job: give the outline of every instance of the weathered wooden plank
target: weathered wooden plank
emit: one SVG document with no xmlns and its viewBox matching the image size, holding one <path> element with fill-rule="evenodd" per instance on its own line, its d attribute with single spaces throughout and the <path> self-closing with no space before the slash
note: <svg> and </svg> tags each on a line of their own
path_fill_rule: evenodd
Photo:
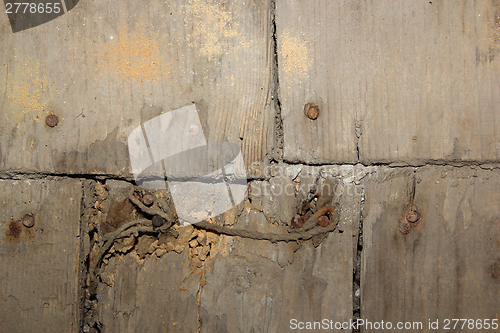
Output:
<svg viewBox="0 0 500 333">
<path fill-rule="evenodd" d="M 104 266 L 99 275 L 100 281 L 96 296 L 97 318 L 104 330 L 125 332 L 148 331 L 195 331 L 199 328 L 200 332 L 273 332 L 290 330 L 290 320 L 309 322 L 325 319 L 343 322 L 352 318 L 353 247 L 355 249 L 360 210 L 361 187 L 352 182 L 366 173 L 355 176 L 355 168 L 351 166 L 334 170 L 294 166 L 282 170 L 268 181 L 252 181 L 250 199 L 233 210 L 215 218 L 214 223 L 222 223 L 233 228 L 261 232 L 286 233 L 302 199 L 312 196 L 312 191 L 322 188 L 321 183 L 343 184 L 331 189 L 332 197 L 326 196 L 328 204 L 336 204 L 340 215 L 338 230 L 330 234 L 319 244 L 311 240 L 299 243 L 271 243 L 267 241 L 220 235 L 187 226 L 174 228 L 179 236 L 140 234 L 116 242 L 105 257 Z M 120 224 L 134 215 L 121 201 L 120 193 L 127 193 L 130 186 L 123 182 L 107 181 L 104 189 L 107 193 L 94 206 L 106 213 L 100 217 L 100 229 L 103 236 L 113 224 Z M 156 191 L 154 206 L 161 203 Z M 119 207 L 122 215 L 114 214 Z"/>
<path fill-rule="evenodd" d="M 107 332 L 150 332 L 154 331 L 163 332 L 196 332 L 198 323 L 197 315 L 198 311 L 197 294 L 199 287 L 199 278 L 190 272 L 188 259 L 188 250 L 186 249 L 182 254 L 168 253 L 159 258 L 153 255 L 141 263 L 132 254 L 119 259 L 115 258 L 111 259 L 104 273 L 110 277 L 106 282 L 111 285 L 102 284 L 98 293 L 99 303 L 99 317 L 103 330 Z"/>
<path fill-rule="evenodd" d="M 497 0 L 482 1 L 372 2 L 277 1 L 276 13 L 280 91 L 284 133 L 284 157 L 286 161 L 320 163 L 361 161 L 365 163 L 385 162 L 422 163 L 426 161 L 499 161 L 499 143 L 497 107 L 500 97 L 498 55 L 500 51 L 500 9 Z M 318 120 L 308 120 L 303 113 L 305 103 L 316 103 L 321 111 Z"/>
<path fill-rule="evenodd" d="M 485 170 L 470 168 L 432 167 L 428 166 L 417 170 L 415 174 L 416 184 L 414 203 L 420 213 L 420 218 L 405 236 L 399 230 L 400 219 L 404 213 L 410 200 L 413 183 L 413 172 L 409 170 L 393 172 L 382 172 L 366 181 L 366 197 L 364 215 L 364 237 L 362 279 L 362 304 L 361 317 L 373 321 L 389 321 L 393 323 L 410 321 L 423 323 L 423 331 L 435 331 L 429 329 L 428 320 L 439 321 L 439 330 L 444 330 L 444 320 L 456 318 L 479 319 L 497 319 L 499 312 L 500 279 L 499 270 L 500 231 L 498 224 L 500 213 L 497 203 L 500 198 L 498 170 Z"/>
<path fill-rule="evenodd" d="M 179 332 L 196 332 L 198 324 L 198 307 L 197 298 L 200 282 L 199 277 L 190 270 L 189 242 L 193 233 L 193 227 L 180 230 L 178 241 L 170 235 L 167 242 L 165 237 L 155 238 L 148 234 L 127 237 L 117 240 L 107 255 L 104 269 L 99 274 L 99 284 L 96 295 L 91 295 L 92 305 L 87 312 L 86 319 L 89 327 L 99 325 L 103 331 L 118 332 L 158 331 Z M 98 228 L 102 237 L 134 218 L 133 207 L 128 198 L 132 184 L 120 181 L 107 181 L 105 186 L 96 184 L 96 203 L 91 207 L 97 207 L 101 213 L 93 214 L 91 220 Z"/>
<path fill-rule="evenodd" d="M 79 228 L 82 187 L 80 182 L 75 180 L 0 180 L 0 215 L 2 219 L 0 226 L 0 320 L 0 332 L 80 332 L 80 307 L 78 274 L 79 270 L 80 248 Z M 33 217 L 34 225 L 28 229 L 23 223 L 23 219 L 27 214 Z M 27 217 L 24 222 L 30 222 Z"/>
<path fill-rule="evenodd" d="M 292 321 L 305 323 L 318 322 L 325 319 L 335 322 L 348 322 L 352 317 L 352 295 L 353 249 L 356 243 L 355 233 L 358 228 L 360 192 L 351 191 L 355 186 L 349 181 L 350 190 L 337 188 L 339 195 L 333 199 L 338 205 L 340 217 L 339 230 L 330 234 L 316 248 L 311 240 L 300 244 L 274 244 L 258 240 L 222 237 L 218 248 L 214 253 L 216 260 L 212 269 L 205 274 L 207 283 L 203 288 L 201 296 L 201 332 L 266 332 L 289 331 L 295 327 Z M 297 183 L 282 175 L 267 182 L 252 183 L 252 205 L 257 208 L 261 206 L 262 212 L 254 210 L 249 214 L 240 218 L 235 227 L 246 228 L 263 232 L 279 232 L 276 226 L 269 223 L 267 219 L 283 221 L 297 210 L 296 199 L 293 189 Z M 313 188 L 318 175 L 318 168 L 314 169 L 312 174 L 307 175 L 307 167 L 303 167 L 299 182 L 299 192 L 303 191 L 307 194 L 309 189 Z M 277 212 L 276 205 L 283 207 L 293 206 L 285 211 Z M 296 176 L 300 168 L 296 168 L 290 172 Z M 325 173 L 328 177 L 332 179 L 332 174 Z"/>
<path fill-rule="evenodd" d="M 82 1 L 68 13 L 43 25 L 13 34 L 6 15 L 0 15 L 1 50 L 0 59 L 0 106 L 3 118 L 0 126 L 1 170 L 41 171 L 51 173 L 100 173 L 130 176 L 131 171 L 126 142 L 131 131 L 144 122 L 162 113 L 193 103 L 197 105 L 206 138 L 210 142 L 225 140 L 240 144 L 247 165 L 261 161 L 273 142 L 267 138 L 274 130 L 274 116 L 267 101 L 270 79 L 269 24 L 269 1 L 262 1 L 235 4 L 196 0 L 186 1 L 152 1 L 146 2 L 109 0 L 104 2 Z M 52 113 L 58 116 L 59 124 L 51 129 L 45 123 L 45 117 Z"/>
</svg>

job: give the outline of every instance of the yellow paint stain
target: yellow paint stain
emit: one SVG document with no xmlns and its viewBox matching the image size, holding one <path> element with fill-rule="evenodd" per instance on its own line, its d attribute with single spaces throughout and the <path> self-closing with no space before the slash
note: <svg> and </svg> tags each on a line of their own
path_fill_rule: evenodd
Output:
<svg viewBox="0 0 500 333">
<path fill-rule="evenodd" d="M 29 121 L 41 121 L 45 107 L 44 99 L 42 96 L 48 92 L 49 88 L 47 77 L 41 74 L 40 63 L 35 63 L 30 60 L 23 64 L 19 64 L 15 66 L 7 81 L 7 97 L 12 106 L 15 113 L 13 118 L 15 122 L 19 123 L 26 115 L 36 115 Z"/>
<path fill-rule="evenodd" d="M 281 34 L 281 54 L 283 58 L 283 68 L 284 72 L 299 76 L 305 75 L 311 66 L 311 61 L 308 56 L 308 49 L 305 42 L 301 41 L 299 38 L 291 36 L 290 32 L 286 31 Z"/>
<path fill-rule="evenodd" d="M 127 34 L 121 33 L 118 37 L 113 39 L 100 54 L 100 61 L 99 70 L 105 70 L 110 71 L 116 75 L 124 81 L 129 80 L 147 80 L 158 81 L 164 76 L 169 74 L 167 69 L 169 65 L 164 63 L 164 61 L 160 56 L 158 41 L 147 37 L 144 33 Z"/>
<path fill-rule="evenodd" d="M 222 9 L 222 6 L 218 3 L 210 3 L 205 0 L 189 0 L 184 6 L 186 17 L 185 21 L 186 25 L 193 27 L 193 31 L 188 37 L 191 41 L 190 45 L 195 46 L 194 39 L 200 44 L 200 53 L 210 59 L 222 54 L 226 54 L 239 48 L 245 49 L 250 47 L 250 43 L 246 39 L 238 30 L 239 25 L 235 18 L 233 13 Z"/>
</svg>

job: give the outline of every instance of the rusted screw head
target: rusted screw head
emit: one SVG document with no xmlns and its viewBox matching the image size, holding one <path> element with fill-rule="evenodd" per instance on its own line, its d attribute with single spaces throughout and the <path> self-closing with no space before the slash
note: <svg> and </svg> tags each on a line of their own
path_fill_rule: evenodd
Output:
<svg viewBox="0 0 500 333">
<path fill-rule="evenodd" d="M 22 221 L 23 225 L 27 228 L 32 228 L 34 225 L 34 219 L 32 215 L 28 214 L 27 214 L 23 217 Z"/>
<path fill-rule="evenodd" d="M 46 117 L 46 122 L 47 126 L 51 127 L 55 127 L 58 123 L 58 117 L 55 115 L 51 114 Z"/>
<path fill-rule="evenodd" d="M 318 219 L 318 220 L 317 224 L 322 227 L 327 227 L 329 223 L 329 220 L 327 216 L 320 216 Z"/>
<path fill-rule="evenodd" d="M 401 222 L 399 226 L 399 231 L 404 234 L 408 234 L 410 232 L 411 228 L 411 227 L 410 223 L 406 222 Z"/>
<path fill-rule="evenodd" d="M 406 216 L 406 220 L 411 223 L 416 223 L 419 219 L 419 214 L 418 212 L 414 210 L 411 210 L 407 212 L 405 218 Z"/>
<path fill-rule="evenodd" d="M 156 227 L 160 227 L 166 222 L 164 218 L 159 215 L 154 215 L 152 221 L 153 226 Z"/>
<path fill-rule="evenodd" d="M 304 113 L 308 119 L 314 120 L 318 118 L 319 114 L 319 110 L 318 106 L 312 103 L 306 103 L 304 107 Z"/>
<path fill-rule="evenodd" d="M 154 199 L 153 195 L 149 194 L 147 194 L 143 196 L 142 199 L 143 204 L 149 207 L 150 206 L 154 203 Z"/>
</svg>

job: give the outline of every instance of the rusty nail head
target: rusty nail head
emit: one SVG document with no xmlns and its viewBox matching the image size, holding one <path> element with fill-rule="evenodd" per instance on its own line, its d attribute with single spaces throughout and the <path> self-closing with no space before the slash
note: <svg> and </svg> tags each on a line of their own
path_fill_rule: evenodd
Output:
<svg viewBox="0 0 500 333">
<path fill-rule="evenodd" d="M 153 195 L 149 194 L 147 194 L 143 196 L 142 201 L 144 205 L 148 206 L 148 207 L 152 205 L 154 201 L 154 199 Z"/>
<path fill-rule="evenodd" d="M 153 226 L 156 227 L 160 227 L 165 223 L 165 219 L 159 215 L 154 215 L 152 221 Z"/>
<path fill-rule="evenodd" d="M 307 118 L 314 120 L 318 118 L 319 114 L 319 110 L 318 106 L 312 103 L 306 103 L 304 107 L 304 112 Z"/>
<path fill-rule="evenodd" d="M 46 122 L 47 126 L 51 127 L 55 127 L 58 123 L 58 117 L 55 115 L 51 114 L 46 117 Z"/>
<path fill-rule="evenodd" d="M 23 217 L 22 221 L 23 225 L 27 228 L 32 228 L 34 225 L 34 219 L 32 215 L 28 214 L 27 214 Z"/>
<path fill-rule="evenodd" d="M 411 225 L 407 222 L 401 222 L 399 226 L 399 231 L 404 234 L 408 234 L 409 233 L 411 229 Z"/>
<path fill-rule="evenodd" d="M 416 223 L 419 219 L 419 214 L 418 212 L 414 210 L 411 210 L 406 213 L 406 220 L 411 223 Z"/>
<path fill-rule="evenodd" d="M 329 223 L 329 221 L 328 217 L 323 215 L 318 218 L 318 220 L 317 224 L 322 227 L 327 227 Z"/>
</svg>

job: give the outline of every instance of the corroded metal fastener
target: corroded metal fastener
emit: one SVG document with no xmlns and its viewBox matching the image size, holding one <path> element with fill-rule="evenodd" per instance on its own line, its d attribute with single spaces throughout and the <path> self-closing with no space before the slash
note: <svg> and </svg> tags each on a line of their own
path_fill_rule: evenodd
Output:
<svg viewBox="0 0 500 333">
<path fill-rule="evenodd" d="M 23 225 L 27 228 L 32 228 L 34 225 L 35 221 L 33 216 L 29 214 L 27 214 L 23 217 L 22 221 Z"/>
<path fill-rule="evenodd" d="M 407 212 L 405 216 L 407 221 L 411 223 L 416 223 L 419 219 L 419 215 L 418 211 L 415 210 L 411 210 Z"/>
<path fill-rule="evenodd" d="M 318 225 L 322 227 L 327 227 L 329 223 L 329 220 L 327 216 L 324 215 L 318 218 L 317 226 Z"/>
<path fill-rule="evenodd" d="M 408 234 L 410 232 L 411 228 L 411 227 L 410 223 L 406 222 L 401 222 L 399 226 L 399 231 L 404 234 Z"/>
<path fill-rule="evenodd" d="M 51 114 L 46 117 L 46 122 L 47 126 L 51 127 L 55 127 L 58 123 L 58 117 L 55 115 Z"/>
<path fill-rule="evenodd" d="M 154 203 L 154 199 L 153 195 L 149 194 L 147 194 L 143 196 L 142 199 L 143 204 L 148 207 L 152 205 Z"/>
<path fill-rule="evenodd" d="M 304 113 L 308 119 L 314 120 L 318 118 L 319 114 L 319 110 L 318 106 L 312 103 L 306 103 L 304 107 Z"/>
<path fill-rule="evenodd" d="M 167 221 L 164 218 L 159 215 L 154 215 L 152 219 L 152 223 L 154 227 L 160 227 Z"/>
</svg>

